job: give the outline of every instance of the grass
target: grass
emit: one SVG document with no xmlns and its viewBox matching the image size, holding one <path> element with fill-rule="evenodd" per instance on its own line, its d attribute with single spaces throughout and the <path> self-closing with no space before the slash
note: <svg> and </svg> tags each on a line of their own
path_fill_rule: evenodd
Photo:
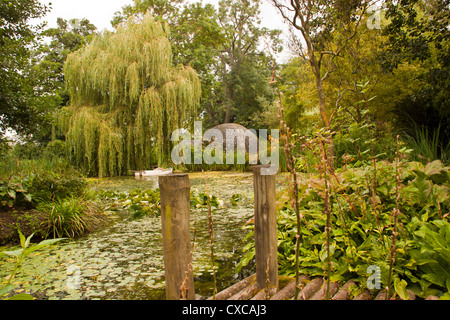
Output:
<svg viewBox="0 0 450 320">
<path fill-rule="evenodd" d="M 61 173 L 71 168 L 66 159 L 62 158 L 54 158 L 50 159 L 46 158 L 32 159 L 20 159 L 16 157 L 11 155 L 7 155 L 1 159 L 2 163 L 0 167 L 0 179 L 6 179 L 12 176 L 19 176 L 28 175 L 32 172 L 35 173 L 50 172 L 48 171 Z"/>
<path fill-rule="evenodd" d="M 440 126 L 435 130 L 432 131 L 427 128 L 429 127 L 414 125 L 413 132 L 405 135 L 405 139 L 408 144 L 415 152 L 411 155 L 412 159 L 411 160 L 423 162 L 430 162 L 436 160 L 441 160 L 444 164 L 448 164 L 450 160 L 450 143 L 445 144 L 440 140 L 441 130 Z"/>
<path fill-rule="evenodd" d="M 51 235 L 55 238 L 66 237 L 73 238 L 82 234 L 90 230 L 93 225 L 101 220 L 96 216 L 98 210 L 93 204 L 80 198 L 72 198 L 58 199 L 53 202 L 46 202 L 39 204 L 37 210 L 39 211 L 48 213 L 48 219 L 44 222 L 43 231 L 45 237 Z"/>
</svg>

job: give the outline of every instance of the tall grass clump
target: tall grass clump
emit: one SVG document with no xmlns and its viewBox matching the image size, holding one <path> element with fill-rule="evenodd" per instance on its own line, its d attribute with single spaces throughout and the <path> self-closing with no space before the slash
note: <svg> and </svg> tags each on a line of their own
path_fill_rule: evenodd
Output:
<svg viewBox="0 0 450 320">
<path fill-rule="evenodd" d="M 54 238 L 68 237 L 73 238 L 82 234 L 90 230 L 90 226 L 98 220 L 93 214 L 97 212 L 95 206 L 91 203 L 79 198 L 68 198 L 64 199 L 58 199 L 52 202 L 45 202 L 38 205 L 38 210 L 49 213 L 46 221 L 44 221 L 43 233 L 46 238 L 50 236 Z"/>
<path fill-rule="evenodd" d="M 429 130 L 429 128 L 425 126 L 420 126 L 414 124 L 412 132 L 404 134 L 404 138 L 409 145 L 415 152 L 410 155 L 412 161 L 429 162 L 436 160 L 441 160 L 443 163 L 448 164 L 450 160 L 450 143 L 446 143 L 441 138 L 441 129 L 440 125 L 434 130 Z"/>
</svg>

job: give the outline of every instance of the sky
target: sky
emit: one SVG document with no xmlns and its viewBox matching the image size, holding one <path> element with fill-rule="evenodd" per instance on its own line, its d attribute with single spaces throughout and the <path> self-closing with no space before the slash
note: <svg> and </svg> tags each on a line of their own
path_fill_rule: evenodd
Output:
<svg viewBox="0 0 450 320">
<path fill-rule="evenodd" d="M 97 27 L 99 31 L 106 29 L 113 29 L 110 22 L 115 12 L 120 11 L 122 7 L 128 4 L 132 4 L 133 0 L 40 0 L 41 3 L 46 4 L 52 3 L 52 10 L 41 21 L 48 21 L 48 27 L 57 27 L 56 21 L 58 17 L 66 19 L 79 19 L 86 18 Z M 263 26 L 272 29 L 281 29 L 287 35 L 287 28 L 278 12 L 270 4 L 268 0 L 262 0 L 261 15 Z M 203 0 L 203 3 L 209 3 L 217 5 L 220 0 Z M 288 56 L 287 51 L 278 58 L 284 61 Z M 190 2 L 196 2 L 200 0 L 187 0 Z"/>
</svg>

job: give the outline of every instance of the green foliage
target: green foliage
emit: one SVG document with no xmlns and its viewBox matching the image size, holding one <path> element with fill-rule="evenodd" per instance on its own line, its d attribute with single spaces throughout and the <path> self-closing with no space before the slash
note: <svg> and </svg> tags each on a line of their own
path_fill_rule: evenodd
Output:
<svg viewBox="0 0 450 320">
<path fill-rule="evenodd" d="M 66 143 L 63 141 L 59 140 L 55 140 L 48 143 L 43 152 L 43 157 L 47 158 L 48 159 L 52 159 L 65 158 L 66 154 Z"/>
<path fill-rule="evenodd" d="M 57 18 L 57 28 L 50 28 L 42 31 L 39 35 L 40 44 L 30 51 L 30 63 L 27 75 L 28 81 L 33 86 L 28 92 L 33 95 L 29 100 L 32 104 L 35 114 L 29 127 L 35 127 L 28 139 L 45 144 L 56 137 L 55 124 L 56 126 L 56 117 L 61 107 L 67 105 L 69 98 L 65 85 L 65 78 L 63 70 L 63 66 L 66 60 L 68 53 L 75 51 L 88 43 L 95 28 L 87 19 L 78 20 L 74 19 L 67 21 L 61 18 Z M 46 41 L 42 41 L 44 36 Z M 58 138 L 63 138 L 60 134 Z"/>
<path fill-rule="evenodd" d="M 386 161 L 376 161 L 376 179 L 374 166 L 366 163 L 357 168 L 345 168 L 337 169 L 334 177 L 330 178 L 332 194 L 330 199 L 331 213 L 330 256 L 332 265 L 331 281 L 346 281 L 350 279 L 360 283 L 361 288 L 365 288 L 368 275 L 367 268 L 374 264 L 381 269 L 382 286 L 386 288 L 390 262 L 389 257 L 394 229 L 393 222 L 393 212 L 396 206 L 396 173 L 394 164 Z M 450 184 L 449 167 L 445 167 L 439 160 L 426 165 L 416 162 L 403 162 L 400 178 L 399 223 L 396 245 L 396 253 L 392 279 L 396 293 L 404 299 L 407 294 L 406 289 L 410 289 L 418 296 L 425 297 L 431 294 L 443 296 L 448 292 L 449 249 L 450 245 L 449 230 L 450 226 L 445 215 L 450 209 L 448 193 Z M 323 213 L 324 178 L 314 174 L 300 182 L 299 196 L 302 221 L 300 245 L 300 273 L 315 276 L 325 276 L 327 259 L 326 240 L 326 217 Z M 288 194 L 284 192 L 278 195 L 278 254 L 280 273 L 291 276 L 295 273 L 295 245 L 297 230 L 296 218 Z M 241 261 L 239 267 L 247 264 L 254 256 L 253 242 L 246 246 L 247 253 Z"/>
<path fill-rule="evenodd" d="M 217 197 L 213 195 L 209 196 L 208 194 L 204 193 L 195 194 L 191 191 L 191 199 L 190 201 L 191 207 L 200 208 L 216 207 L 215 208 L 219 207 L 218 197 L 217 199 Z"/>
<path fill-rule="evenodd" d="M 129 192 L 117 192 L 110 190 L 102 190 L 96 191 L 95 196 L 109 203 L 104 208 L 104 210 L 116 211 L 117 210 L 129 210 L 133 218 L 137 219 L 146 216 L 156 216 L 160 215 L 160 197 L 159 190 L 143 190 L 136 189 Z"/>
<path fill-rule="evenodd" d="M 36 160 L 19 160 L 9 155 L 5 160 L 5 166 L 1 168 L 0 173 L 0 207 L 30 209 L 43 202 L 46 203 L 62 199 L 73 197 L 81 198 L 85 195 L 87 187 L 86 179 L 81 174 L 81 173 L 69 165 L 63 160 L 55 156 Z M 50 154 L 49 149 L 45 152 Z"/>
<path fill-rule="evenodd" d="M 136 16 L 141 17 L 148 12 L 154 16 L 156 20 L 163 20 L 161 19 L 169 20 L 178 15 L 181 6 L 180 5 L 184 0 L 133 0 L 133 4 L 124 6 L 121 11 L 116 12 L 111 22 L 111 24 L 115 27 L 122 23 L 126 22 L 130 16 Z"/>
<path fill-rule="evenodd" d="M 20 220 L 25 219 L 30 215 L 30 222 L 44 220 L 42 224 L 34 226 L 28 223 L 24 225 L 29 225 L 38 230 L 40 236 L 44 238 L 51 236 L 56 237 L 66 236 L 74 237 L 92 229 L 101 218 L 94 202 L 87 200 L 87 182 L 81 173 L 56 156 L 51 157 L 48 149 L 46 149 L 47 157 L 37 160 L 19 160 L 12 158 L 7 159 L 12 162 L 7 164 L 6 172 L 1 173 L 8 178 L 0 179 L 0 209 L 6 209 L 11 208 L 24 210 L 37 209 L 32 211 L 28 211 L 24 214 L 20 213 Z M 14 215 L 15 211 L 8 210 L 8 214 Z"/>
<path fill-rule="evenodd" d="M 31 300 L 34 298 L 28 294 L 19 294 L 8 298 L 3 298 L 10 292 L 16 287 L 13 285 L 11 285 L 11 281 L 19 270 L 21 266 L 27 257 L 32 253 L 36 251 L 54 244 L 65 239 L 61 238 L 57 239 L 45 240 L 39 243 L 40 244 L 31 245 L 31 240 L 34 234 L 30 235 L 27 239 L 19 229 L 18 234 L 19 232 L 20 242 L 21 248 L 16 250 L 10 251 L 6 251 L 0 252 L 0 258 L 7 256 L 12 257 L 16 259 L 16 263 L 12 273 L 9 275 L 8 280 L 4 286 L 0 290 L 0 298 L 2 298 L 5 300 Z"/>
<path fill-rule="evenodd" d="M 375 126 L 370 124 L 351 122 L 347 125 L 345 125 L 343 120 L 340 126 L 340 130 L 334 135 L 333 139 L 335 147 L 335 165 L 338 167 L 349 164 L 360 165 L 364 162 L 371 162 L 374 156 L 378 160 L 388 159 L 389 160 L 393 160 L 395 156 L 395 140 L 392 134 L 389 133 L 377 132 Z"/>
<path fill-rule="evenodd" d="M 3 164 L 0 168 L 0 176 L 2 179 L 6 179 L 10 177 L 15 176 L 22 178 L 30 178 L 35 175 L 40 173 L 51 172 L 49 171 L 59 174 L 63 174 L 66 172 L 74 172 L 74 168 L 70 166 L 64 158 L 48 157 L 40 157 L 36 159 L 20 158 L 13 153 L 6 156 L 3 160 Z M 81 175 L 78 171 L 75 175 Z"/>
<path fill-rule="evenodd" d="M 93 196 L 107 203 L 102 209 L 111 211 L 128 210 L 134 219 L 138 219 L 147 216 L 160 216 L 160 196 L 159 189 L 151 189 L 145 190 L 135 189 L 129 192 L 118 192 L 111 190 L 96 190 Z M 217 208 L 221 205 L 220 200 L 215 196 L 213 194 L 208 202 L 208 195 L 205 193 L 201 193 L 197 194 L 191 191 L 190 202 L 190 206 L 193 208 L 207 208 L 210 204 L 212 208 Z M 243 197 L 237 194 L 233 196 L 232 203 L 236 204 Z"/>
<path fill-rule="evenodd" d="M 36 44 L 36 39 L 38 32 L 43 28 L 42 24 L 31 24 L 31 19 L 43 17 L 48 12 L 49 8 L 36 0 L 12 0 L 0 2 L 0 46 L 0 114 L 1 118 L 0 125 L 2 132 L 8 128 L 12 128 L 19 132 L 27 134 L 34 133 L 39 130 L 39 125 L 40 119 L 43 115 L 37 107 L 34 92 L 34 87 L 38 85 L 38 79 L 34 77 L 31 71 L 30 58 L 32 49 Z"/>
<path fill-rule="evenodd" d="M 233 194 L 230 199 L 231 203 L 233 206 L 237 205 L 241 200 L 242 202 L 243 196 L 240 194 Z"/>
<path fill-rule="evenodd" d="M 419 284 L 422 292 L 440 292 L 432 286 L 440 288 L 445 288 L 447 292 L 447 297 L 449 297 L 450 287 L 450 224 L 444 220 L 439 220 L 428 222 L 422 222 L 415 220 L 415 222 L 421 227 L 413 233 L 417 241 L 415 245 L 415 249 L 410 250 L 411 257 L 416 263 L 418 272 L 421 277 L 415 277 L 414 282 Z"/>
<path fill-rule="evenodd" d="M 0 208 L 26 207 L 31 205 L 33 197 L 32 194 L 27 191 L 25 187 L 28 181 L 17 179 L 14 181 L 7 179 L 9 180 L 0 180 Z"/>
<path fill-rule="evenodd" d="M 427 128 L 430 137 L 437 138 L 445 150 L 450 142 L 450 83 L 449 79 L 450 69 L 449 61 L 450 53 L 450 31 L 447 27 L 450 20 L 450 10 L 447 1 L 433 1 L 422 4 L 422 1 L 412 0 L 400 4 L 393 1 L 386 1 L 387 8 L 386 13 L 390 23 L 383 29 L 383 33 L 388 36 L 380 61 L 384 69 L 391 70 L 398 67 L 403 62 L 407 62 L 420 70 L 419 74 L 411 80 L 420 80 L 420 85 L 415 90 L 393 105 L 394 117 L 397 127 L 402 131 L 409 131 L 410 127 Z M 414 140 L 420 145 L 416 147 L 423 147 L 424 137 Z M 436 131 L 439 126 L 440 134 Z M 411 135 L 415 132 L 407 132 Z"/>
<path fill-rule="evenodd" d="M 95 211 L 95 206 L 91 203 L 81 198 L 58 198 L 54 201 L 50 202 L 42 201 L 37 207 L 38 211 L 49 213 L 47 220 L 44 224 L 43 232 L 45 239 L 51 235 L 55 238 L 58 237 L 66 237 L 73 238 L 82 234 L 89 230 L 89 228 L 92 223 L 94 218 L 90 212 Z"/>
<path fill-rule="evenodd" d="M 38 143 L 35 141 L 31 141 L 27 140 L 29 141 L 25 141 L 22 143 L 16 143 L 12 148 L 10 154 L 11 157 L 26 160 L 24 159 L 29 160 L 38 159 L 42 154 L 42 146 Z"/>
<path fill-rule="evenodd" d="M 200 97 L 200 82 L 194 70 L 190 67 L 173 67 L 171 45 L 167 37 L 169 32 L 167 26 L 154 20 L 150 14 L 146 14 L 140 23 L 132 18 L 119 26 L 116 33 L 107 33 L 94 37 L 91 45 L 69 55 L 64 68 L 72 105 L 61 114 L 60 123 L 63 132 L 66 136 L 68 152 L 74 164 L 88 172 L 102 177 L 126 174 L 129 169 L 144 169 L 155 163 L 163 164 L 168 159 L 170 146 L 169 137 L 170 133 L 193 119 Z"/>
<path fill-rule="evenodd" d="M 40 173 L 36 173 L 30 182 L 29 190 L 35 200 L 41 202 L 47 202 L 59 199 L 63 199 L 73 197 L 82 197 L 85 192 L 87 185 L 85 178 L 80 173 L 73 169 L 62 172 L 59 173 L 51 171 L 45 171 Z"/>
<path fill-rule="evenodd" d="M 450 142 L 445 146 L 440 137 L 440 124 L 436 129 L 432 131 L 427 127 L 423 126 L 419 128 L 415 125 L 411 134 L 406 134 L 405 139 L 408 144 L 414 151 L 411 155 L 411 160 L 424 162 L 428 162 L 436 160 L 440 160 L 444 163 L 448 163 L 450 160 Z"/>
<path fill-rule="evenodd" d="M 9 139 L 5 137 L 1 136 L 0 137 L 0 159 L 3 160 L 5 156 L 7 156 L 11 148 Z"/>
</svg>

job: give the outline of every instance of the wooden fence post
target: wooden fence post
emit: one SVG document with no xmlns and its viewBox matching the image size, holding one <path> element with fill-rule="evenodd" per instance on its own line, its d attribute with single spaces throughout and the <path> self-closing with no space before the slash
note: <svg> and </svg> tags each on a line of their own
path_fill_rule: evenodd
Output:
<svg viewBox="0 0 450 320">
<path fill-rule="evenodd" d="M 271 292 L 278 290 L 278 267 L 277 252 L 278 248 L 277 243 L 277 230 L 276 207 L 276 175 L 261 175 L 261 169 L 270 167 L 265 165 L 252 166 L 254 181 L 254 196 L 255 230 L 255 249 L 256 271 L 256 281 L 261 289 L 269 287 Z"/>
<path fill-rule="evenodd" d="M 190 239 L 190 182 L 188 174 L 168 174 L 170 175 L 159 176 L 159 182 L 161 205 L 161 210 L 163 245 L 165 270 L 166 300 L 195 300 L 195 295 L 192 265 L 192 257 Z"/>
</svg>

